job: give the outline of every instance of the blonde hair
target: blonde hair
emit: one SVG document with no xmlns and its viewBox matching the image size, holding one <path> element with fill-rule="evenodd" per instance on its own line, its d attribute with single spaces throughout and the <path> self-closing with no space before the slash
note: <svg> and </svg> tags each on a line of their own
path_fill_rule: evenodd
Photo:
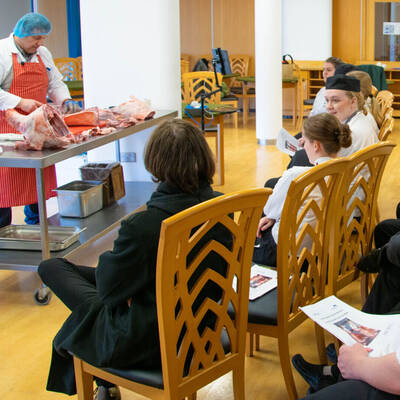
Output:
<svg viewBox="0 0 400 400">
<path fill-rule="evenodd" d="M 365 115 L 369 111 L 372 115 L 377 123 L 378 126 L 380 127 L 383 121 L 384 117 L 380 106 L 376 99 L 372 94 L 372 82 L 371 78 L 369 74 L 363 71 L 351 71 L 345 75 L 356 77 L 355 78 L 359 79 L 360 83 L 360 91 L 364 97 L 365 102 L 364 107 L 365 108 L 364 113 Z M 367 99 L 370 99 L 370 104 L 367 104 Z"/>
</svg>

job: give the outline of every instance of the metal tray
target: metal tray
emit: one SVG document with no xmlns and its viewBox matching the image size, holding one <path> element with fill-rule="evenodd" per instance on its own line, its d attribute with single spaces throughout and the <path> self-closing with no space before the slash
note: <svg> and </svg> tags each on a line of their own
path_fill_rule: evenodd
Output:
<svg viewBox="0 0 400 400">
<path fill-rule="evenodd" d="M 41 250 L 41 244 L 40 225 L 10 225 L 0 229 L 0 249 L 32 250 Z M 68 227 L 50 226 L 48 227 L 50 251 L 58 251 L 63 250 L 78 240 L 81 232 L 87 228 Z"/>
</svg>

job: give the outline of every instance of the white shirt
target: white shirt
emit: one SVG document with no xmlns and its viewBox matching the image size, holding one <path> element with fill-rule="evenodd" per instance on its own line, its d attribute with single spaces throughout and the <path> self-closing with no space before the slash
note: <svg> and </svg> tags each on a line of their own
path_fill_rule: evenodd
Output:
<svg viewBox="0 0 400 400">
<path fill-rule="evenodd" d="M 13 78 L 13 64 L 12 55 L 13 53 L 17 54 L 18 62 L 27 62 L 26 59 L 16 46 L 14 40 L 12 32 L 9 37 L 4 39 L 0 40 L 0 110 L 5 110 L 11 108 L 15 108 L 20 101 L 21 98 L 8 92 L 10 88 Z M 47 48 L 41 45 L 38 49 L 36 54 L 31 58 L 29 62 L 39 62 L 37 55 L 39 54 L 46 68 L 49 81 L 48 88 L 48 96 L 55 104 L 60 104 L 66 99 L 71 98 L 68 88 L 62 80 L 62 76 L 54 64 L 51 54 Z"/>
<path fill-rule="evenodd" d="M 273 219 L 276 221 L 272 228 L 272 235 L 276 243 L 278 242 L 278 238 L 281 215 L 289 187 L 293 180 L 313 167 L 307 167 L 295 166 L 286 170 L 285 170 L 275 187 L 264 208 L 264 213 L 267 218 Z M 314 227 L 316 222 L 315 214 L 310 209 L 307 213 L 299 227 L 298 231 L 299 233 L 305 223 Z M 314 199 L 318 204 L 322 195 L 317 186 L 309 195 L 307 199 Z M 300 249 L 303 247 L 311 248 L 312 243 L 311 239 L 307 234 Z M 328 157 L 322 157 L 315 161 L 316 166 L 332 158 Z M 299 211 L 300 214 L 303 207 L 302 206 Z"/>
<path fill-rule="evenodd" d="M 371 121 L 362 111 L 358 111 L 351 119 L 348 123 L 351 131 L 352 143 L 350 147 L 346 148 L 341 148 L 338 153 L 339 157 L 349 156 L 357 151 L 362 149 L 370 145 L 378 142 L 378 138 L 373 125 Z"/>
<path fill-rule="evenodd" d="M 316 96 L 314 101 L 312 110 L 310 111 L 309 116 L 312 116 L 326 112 L 326 106 L 325 93 L 326 89 L 324 85 L 318 92 Z"/>
</svg>

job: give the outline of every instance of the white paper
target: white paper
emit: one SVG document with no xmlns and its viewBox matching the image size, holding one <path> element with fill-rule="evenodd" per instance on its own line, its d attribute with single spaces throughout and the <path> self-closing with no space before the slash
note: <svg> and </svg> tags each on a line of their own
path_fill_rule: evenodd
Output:
<svg viewBox="0 0 400 400">
<path fill-rule="evenodd" d="M 365 313 L 354 308 L 343 302 L 334 296 L 330 296 L 312 305 L 301 307 L 302 311 L 306 313 L 309 317 L 344 343 L 348 345 L 359 343 L 368 348 L 372 349 L 368 356 L 375 357 L 380 357 L 397 351 L 400 346 L 400 315 L 378 315 Z"/>
<path fill-rule="evenodd" d="M 271 269 L 254 264 L 251 269 L 249 299 L 254 300 L 259 297 L 260 297 L 273 289 L 277 287 L 277 270 Z"/>
<path fill-rule="evenodd" d="M 265 267 L 255 264 L 251 268 L 250 277 L 250 281 L 249 300 L 254 300 L 259 297 L 260 297 L 273 289 L 277 287 L 277 274 L 276 270 Z M 233 281 L 233 287 L 236 292 L 237 289 L 237 281 L 236 276 Z"/>
<path fill-rule="evenodd" d="M 302 148 L 299 144 L 297 139 L 290 134 L 286 129 L 282 128 L 279 132 L 277 138 L 276 147 L 281 151 L 292 156 L 293 156 L 296 151 L 301 149 Z"/>
</svg>

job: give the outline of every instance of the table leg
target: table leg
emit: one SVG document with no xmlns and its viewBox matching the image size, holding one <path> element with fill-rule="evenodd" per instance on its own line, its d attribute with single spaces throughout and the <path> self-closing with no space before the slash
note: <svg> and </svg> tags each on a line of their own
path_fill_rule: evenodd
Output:
<svg viewBox="0 0 400 400">
<path fill-rule="evenodd" d="M 48 226 L 46 206 L 45 199 L 45 189 L 43 175 L 43 168 L 35 168 L 38 203 L 40 226 L 41 239 L 42 257 L 43 260 L 50 258 L 50 250 L 48 230 Z"/>
</svg>

